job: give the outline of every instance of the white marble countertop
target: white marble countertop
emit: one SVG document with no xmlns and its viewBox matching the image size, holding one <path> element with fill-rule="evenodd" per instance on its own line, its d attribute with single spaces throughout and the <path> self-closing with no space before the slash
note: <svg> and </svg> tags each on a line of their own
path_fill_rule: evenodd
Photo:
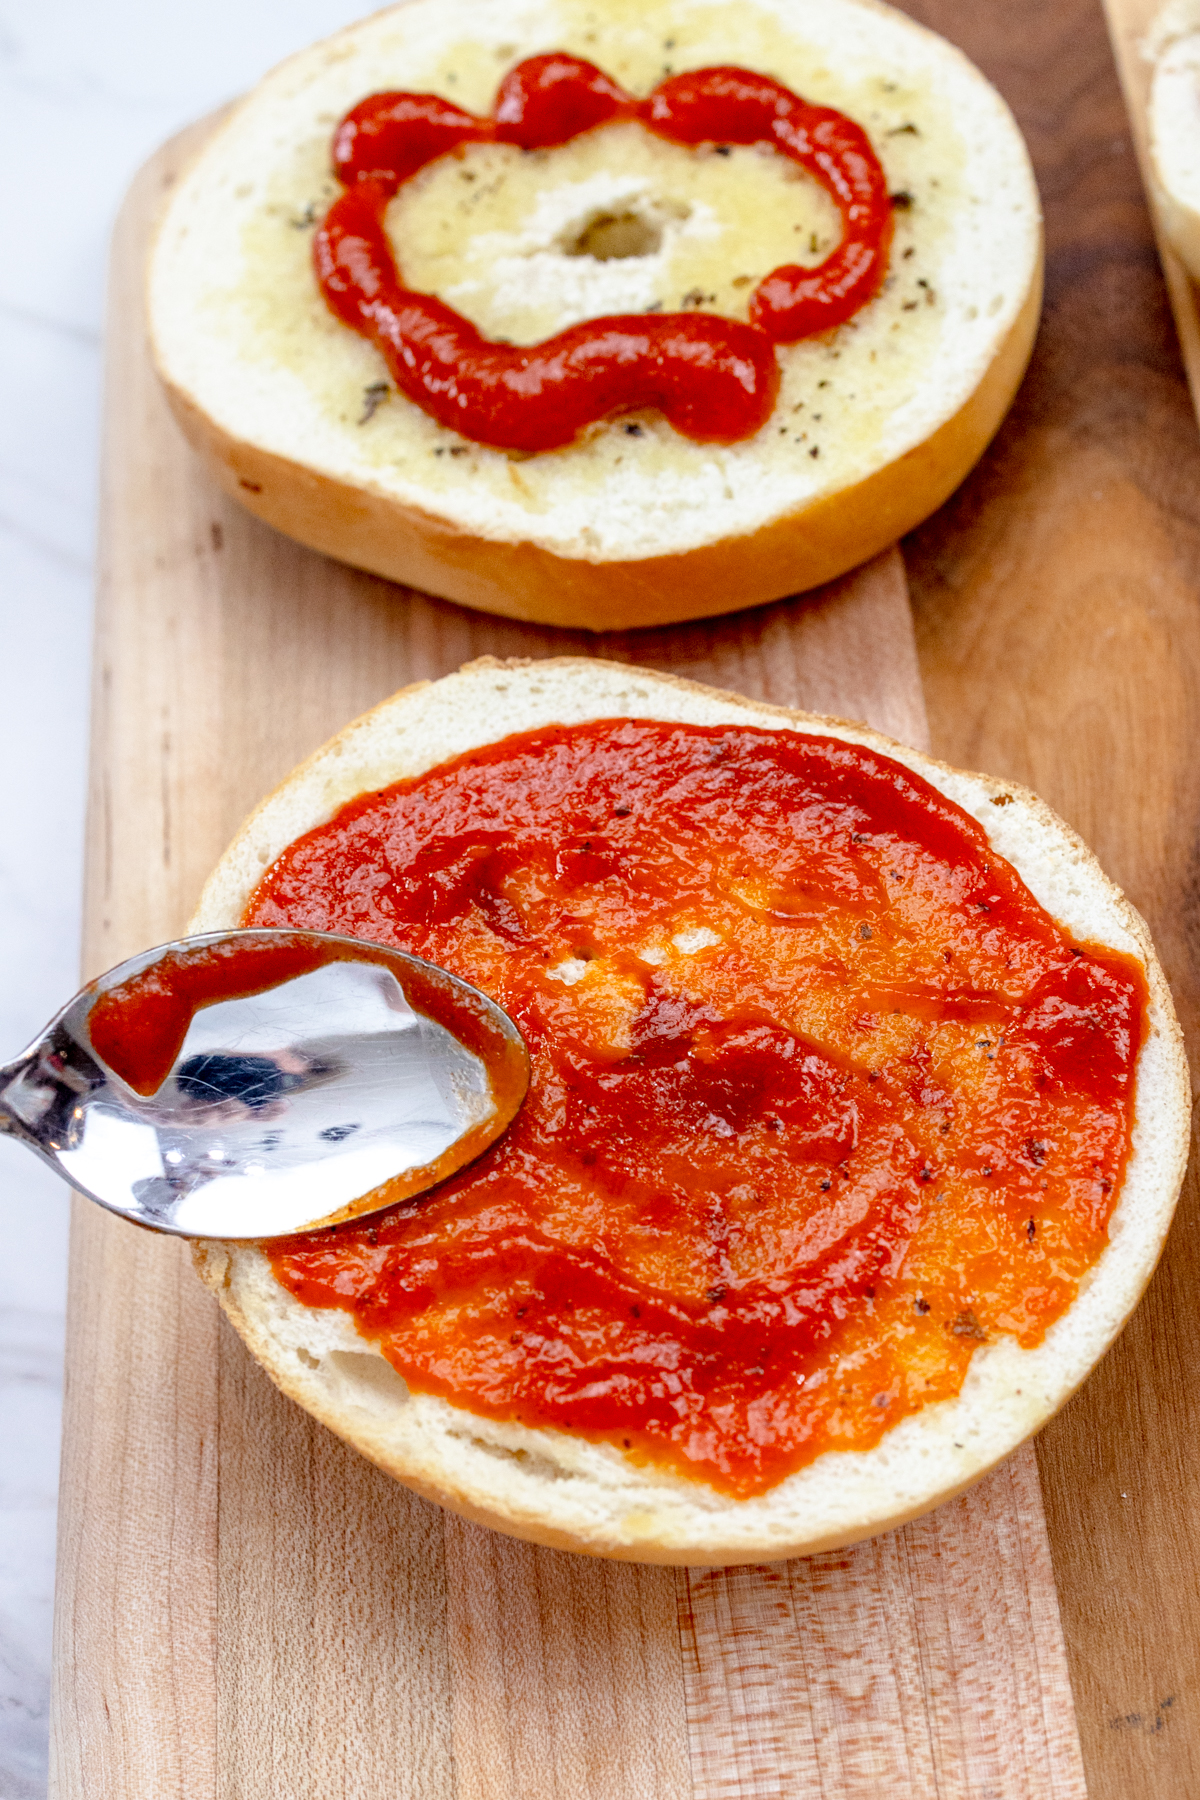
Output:
<svg viewBox="0 0 1200 1800">
<path fill-rule="evenodd" d="M 0 153 L 9 172 L 4 194 L 0 299 L 0 757 L 6 773 L 0 805 L 0 1052 L 15 1055 L 77 986 L 105 265 L 108 233 L 121 196 L 136 168 L 167 135 L 247 87 L 278 59 L 367 10 L 346 0 L 212 0 L 191 9 L 152 0 L 0 0 Z M 66 1193 L 57 1180 L 9 1142 L 0 1144 L 0 1418 L 0 1800 L 36 1800 L 45 1793 L 51 1614 L 66 1252 Z"/>
</svg>

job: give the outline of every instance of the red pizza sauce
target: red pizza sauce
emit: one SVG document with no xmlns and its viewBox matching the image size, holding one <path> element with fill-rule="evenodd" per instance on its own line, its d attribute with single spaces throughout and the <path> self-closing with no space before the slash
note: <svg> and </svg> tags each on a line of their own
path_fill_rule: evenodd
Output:
<svg viewBox="0 0 1200 1800">
<path fill-rule="evenodd" d="M 1130 1146 L 1134 1069 L 1147 1009 L 1144 975 L 1132 958 L 1076 942 L 1051 919 L 969 816 L 903 767 L 861 746 L 783 731 L 614 720 L 517 736 L 357 801 L 291 846 L 263 879 L 244 922 L 343 931 L 395 944 L 463 974 L 517 1019 L 532 1054 L 531 1092 L 511 1131 L 478 1163 L 430 1195 L 367 1222 L 272 1244 L 271 1263 L 281 1283 L 308 1306 L 345 1308 L 411 1385 L 493 1418 L 572 1430 L 747 1497 L 829 1448 L 866 1449 L 908 1412 L 958 1392 L 975 1348 L 998 1333 L 1034 1346 L 1104 1247 Z"/>
<path fill-rule="evenodd" d="M 334 134 L 333 169 L 347 190 L 332 205 L 314 240 L 315 267 L 323 295 L 336 316 L 375 343 L 400 391 L 445 426 L 486 445 L 529 453 L 568 445 L 584 426 L 626 409 L 656 407 L 679 432 L 698 441 L 735 441 L 759 431 L 774 407 L 779 379 L 773 346 L 835 329 L 875 295 L 886 272 L 892 220 L 885 175 L 864 130 L 835 109 L 810 105 L 775 80 L 734 67 L 714 67 L 672 77 L 638 102 L 593 65 L 563 52 L 519 63 L 502 81 L 492 118 L 478 117 L 435 95 L 398 92 L 372 94 L 350 111 Z M 689 146 L 759 145 L 793 160 L 825 188 L 842 214 L 843 236 L 837 248 L 816 268 L 783 264 L 759 283 L 751 299 L 749 325 L 705 313 L 606 316 L 574 326 L 537 345 L 519 346 L 490 341 L 443 300 L 405 288 L 385 229 L 386 208 L 399 187 L 429 163 L 472 142 L 498 141 L 532 151 L 562 145 L 589 129 L 631 119 L 670 141 Z"/>
</svg>

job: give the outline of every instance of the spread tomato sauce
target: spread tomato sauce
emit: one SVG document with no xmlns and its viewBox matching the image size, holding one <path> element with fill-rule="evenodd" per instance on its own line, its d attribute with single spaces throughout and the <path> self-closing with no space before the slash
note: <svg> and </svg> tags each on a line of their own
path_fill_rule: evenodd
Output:
<svg viewBox="0 0 1200 1800">
<path fill-rule="evenodd" d="M 337 317 L 375 343 L 400 391 L 447 427 L 486 445 L 532 453 L 566 446 L 587 425 L 625 409 L 656 407 L 679 432 L 698 441 L 735 441 L 759 431 L 773 409 L 780 381 L 773 346 L 835 329 L 876 294 L 885 276 L 893 221 L 884 172 L 863 128 L 835 109 L 811 105 L 769 77 L 734 67 L 713 67 L 671 77 L 639 102 L 593 65 L 563 52 L 522 61 L 502 81 L 492 118 L 476 116 L 435 95 L 398 92 L 372 94 L 347 113 L 334 134 L 333 170 L 345 187 L 314 237 L 314 260 L 321 292 Z M 760 145 L 793 160 L 824 187 L 840 211 L 844 231 L 836 249 L 819 266 L 781 265 L 759 282 L 750 301 L 750 324 L 703 313 L 607 316 L 571 327 L 538 345 L 523 347 L 490 341 L 448 304 L 405 287 L 385 229 L 386 208 L 400 186 L 429 163 L 470 143 L 496 141 L 530 150 L 551 149 L 597 126 L 634 119 L 659 136 L 686 146 Z"/>
<path fill-rule="evenodd" d="M 781 731 L 612 720 L 519 735 L 356 801 L 286 850 L 250 901 L 245 923 L 335 930 L 395 944 L 460 973 L 504 1005 L 525 1033 L 534 1070 L 528 1099 L 505 1139 L 435 1193 L 364 1222 L 269 1245 L 277 1279 L 306 1305 L 346 1309 L 411 1385 L 488 1416 L 578 1432 L 741 1497 L 759 1493 L 827 1448 L 866 1449 L 907 1413 L 958 1392 L 975 1349 L 1000 1333 L 1035 1346 L 1103 1248 L 1130 1146 L 1134 1068 L 1146 1016 L 1145 976 L 1131 958 L 1076 942 L 1047 914 L 969 816 L 916 776 L 868 748 Z"/>
</svg>

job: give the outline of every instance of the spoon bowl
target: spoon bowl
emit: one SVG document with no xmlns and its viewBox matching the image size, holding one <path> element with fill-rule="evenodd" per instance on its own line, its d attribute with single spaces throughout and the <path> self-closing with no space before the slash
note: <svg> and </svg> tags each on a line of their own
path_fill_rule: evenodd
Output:
<svg viewBox="0 0 1200 1800">
<path fill-rule="evenodd" d="M 524 1098 L 530 1073 L 525 1045 L 514 1022 L 492 1000 L 450 973 L 392 948 L 319 932 L 248 930 L 184 938 L 131 958 L 80 990 L 22 1055 L 0 1070 L 0 1131 L 25 1143 L 87 1197 L 141 1226 L 178 1235 L 249 1240 L 282 1236 L 383 1209 L 435 1185 L 483 1152 L 507 1128 Z"/>
</svg>

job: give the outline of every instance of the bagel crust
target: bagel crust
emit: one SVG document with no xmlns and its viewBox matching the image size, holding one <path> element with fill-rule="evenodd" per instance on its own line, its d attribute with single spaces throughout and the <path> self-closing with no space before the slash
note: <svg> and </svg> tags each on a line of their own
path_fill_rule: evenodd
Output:
<svg viewBox="0 0 1200 1800">
<path fill-rule="evenodd" d="M 630 1462 L 618 1449 L 560 1430 L 496 1422 L 430 1394 L 412 1391 L 346 1312 L 304 1307 L 276 1281 L 266 1256 L 255 1245 L 197 1244 L 196 1267 L 253 1353 L 284 1391 L 396 1478 L 464 1516 L 533 1542 L 626 1560 L 701 1565 L 777 1559 L 846 1545 L 917 1516 L 966 1488 L 1050 1418 L 1094 1366 L 1135 1306 L 1161 1252 L 1187 1159 L 1191 1084 L 1168 988 L 1144 924 L 1074 833 L 1031 793 L 989 777 L 963 773 L 860 726 L 764 705 L 655 673 L 584 658 L 539 662 L 477 662 L 441 681 L 408 688 L 352 725 L 289 777 L 249 819 L 213 873 L 189 929 L 207 931 L 237 926 L 266 869 L 294 841 L 356 798 L 523 731 L 623 717 L 790 730 L 866 745 L 912 770 L 971 815 L 1044 907 L 1074 938 L 1135 957 L 1145 972 L 1149 998 L 1145 1036 L 1136 1067 L 1132 1145 L 1105 1247 L 1070 1306 L 1032 1350 L 998 1334 L 975 1350 L 962 1391 L 902 1419 L 869 1451 L 828 1451 L 759 1495 L 739 1500 L 698 1480 Z"/>
<path fill-rule="evenodd" d="M 228 118 L 172 193 L 150 260 L 149 309 L 154 358 L 179 423 L 229 493 L 277 528 L 323 552 L 425 591 L 515 618 L 599 630 L 663 624 L 749 606 L 828 581 L 893 542 L 943 503 L 981 454 L 1010 404 L 1031 352 L 1041 301 L 1041 213 L 1024 143 L 1002 99 L 952 45 L 875 0 L 741 0 L 735 16 L 693 0 L 608 0 L 601 30 L 586 0 L 407 0 L 284 63 Z M 339 190 L 328 169 L 331 129 L 343 111 L 375 90 L 428 90 L 484 114 L 509 66 L 552 47 L 591 59 L 637 94 L 671 73 L 734 61 L 770 74 L 814 102 L 838 107 L 868 131 L 894 196 L 894 236 L 884 289 L 838 331 L 778 348 L 781 395 L 769 422 L 751 438 L 725 446 L 689 442 L 653 412 L 596 425 L 566 448 L 522 458 L 461 439 L 393 390 L 379 354 L 326 309 L 311 269 L 311 229 Z M 479 144 L 430 165 L 399 190 L 387 222 L 404 279 L 450 302 L 490 336 L 530 344 L 591 316 L 696 307 L 744 320 L 754 282 L 787 256 L 818 263 L 837 241 L 837 218 L 824 193 L 777 157 L 749 146 L 688 151 L 626 123 L 602 127 L 549 152 Z M 609 219 L 630 224 L 641 248 L 603 258 L 587 251 L 590 228 Z"/>
</svg>

